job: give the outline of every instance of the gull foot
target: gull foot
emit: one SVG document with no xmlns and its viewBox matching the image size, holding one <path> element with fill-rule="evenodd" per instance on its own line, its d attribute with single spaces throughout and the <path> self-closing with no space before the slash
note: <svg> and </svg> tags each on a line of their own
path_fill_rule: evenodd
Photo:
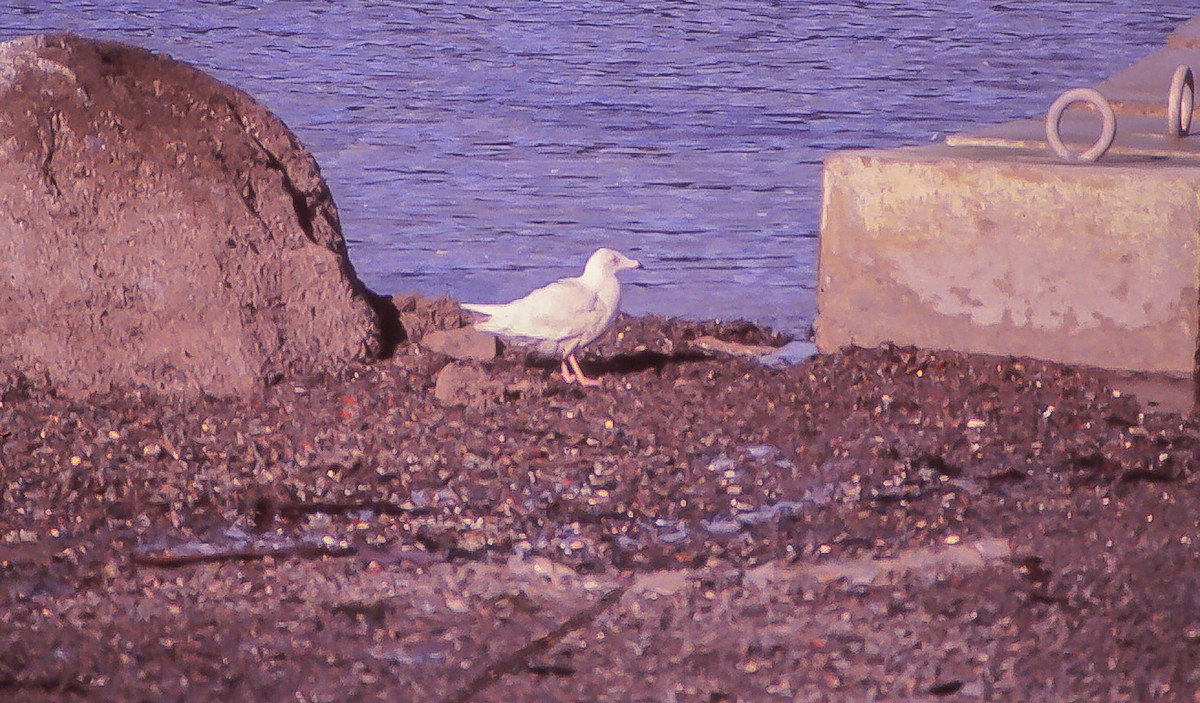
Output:
<svg viewBox="0 0 1200 703">
<path fill-rule="evenodd" d="M 586 376 L 583 372 L 574 354 L 572 352 L 565 361 L 569 362 L 574 371 L 574 380 L 584 387 L 599 387 L 603 383 L 598 379 L 593 379 Z"/>
</svg>

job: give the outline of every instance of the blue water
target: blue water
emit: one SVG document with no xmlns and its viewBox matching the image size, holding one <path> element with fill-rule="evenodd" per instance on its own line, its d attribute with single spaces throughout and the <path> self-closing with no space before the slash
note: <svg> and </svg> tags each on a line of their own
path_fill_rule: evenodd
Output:
<svg viewBox="0 0 1200 703">
<path fill-rule="evenodd" d="M 577 272 L 592 248 L 608 244 L 639 258 L 647 268 L 627 277 L 626 310 L 692 317 L 749 318 L 801 333 L 813 319 L 821 160 L 833 149 L 927 143 L 973 126 L 1040 114 L 1063 89 L 1095 83 L 1163 45 L 1170 30 L 1200 11 L 1200 0 L 1188 0 L 1148 12 L 1128 2 L 775 1 L 719 0 L 668 2 L 533 0 L 521 2 L 328 2 L 324 0 L 181 2 L 124 1 L 66 3 L 0 0 L 0 39 L 61 29 L 135 43 L 192 63 L 254 95 L 281 116 L 315 154 L 336 197 L 354 265 L 368 285 L 379 292 L 447 293 L 476 303 L 508 300 L 549 279 Z"/>
</svg>

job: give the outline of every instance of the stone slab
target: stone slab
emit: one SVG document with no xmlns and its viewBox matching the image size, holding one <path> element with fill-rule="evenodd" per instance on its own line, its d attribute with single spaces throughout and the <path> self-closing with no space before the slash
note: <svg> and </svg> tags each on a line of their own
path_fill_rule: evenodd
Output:
<svg viewBox="0 0 1200 703">
<path fill-rule="evenodd" d="M 1117 129 L 1113 144 L 1108 153 L 1114 155 L 1200 159 L 1200 135 L 1173 137 L 1167 134 L 1165 116 L 1119 115 L 1117 119 Z M 1052 156 L 1046 137 L 1044 118 L 1015 120 L 961 134 L 946 136 L 946 145 L 1022 149 L 1041 151 Z M 1099 116 L 1087 109 L 1069 109 L 1063 116 L 1060 132 L 1065 144 L 1074 151 L 1081 152 L 1090 147 L 1100 133 L 1101 124 Z M 1200 119 L 1194 123 L 1200 128 Z"/>
<path fill-rule="evenodd" d="M 1200 47 L 1192 48 L 1165 48 L 1157 50 L 1133 65 L 1117 73 L 1095 86 L 1110 102 L 1119 114 L 1135 114 L 1161 116 L 1165 119 L 1167 108 L 1167 98 L 1174 72 L 1179 64 L 1189 64 L 1195 72 L 1200 72 Z M 1194 111 L 1194 118 L 1200 114 Z"/>
<path fill-rule="evenodd" d="M 1187 20 L 1168 36 L 1168 47 L 1177 49 L 1196 48 L 1200 48 L 1200 15 Z"/>
<path fill-rule="evenodd" d="M 887 342 L 982 353 L 1025 356 L 1190 379 L 1194 371 L 1200 313 L 1200 165 L 1191 160 L 1113 155 L 1092 166 L 1064 164 L 1043 149 L 997 149 L 935 145 L 903 149 L 841 152 L 828 157 L 825 166 L 816 340 L 823 353 L 848 345 L 872 346 Z"/>
</svg>

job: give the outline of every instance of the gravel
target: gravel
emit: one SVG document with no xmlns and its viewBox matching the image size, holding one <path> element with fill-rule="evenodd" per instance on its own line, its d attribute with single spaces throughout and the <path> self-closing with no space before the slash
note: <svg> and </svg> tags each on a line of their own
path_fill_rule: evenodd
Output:
<svg viewBox="0 0 1200 703">
<path fill-rule="evenodd" d="M 389 359 L 327 376 L 288 379 L 243 399 L 168 400 L 136 389 L 72 401 L 14 375 L 0 376 L 0 694 L 5 700 L 159 700 L 618 701 L 1019 700 L 1200 701 L 1200 581 L 1197 577 L 1199 424 L 1190 416 L 1145 412 L 1135 397 L 1110 388 L 1105 374 L 1038 361 L 897 348 L 855 349 L 775 367 L 699 347 L 696 339 L 775 347 L 788 340 L 745 323 L 696 322 L 623 317 L 584 364 L 605 386 L 584 391 L 561 381 L 556 364 L 507 349 L 492 362 L 460 361 L 407 342 Z M 452 304 L 414 300 L 405 314 L 431 329 L 462 324 Z M 436 382 L 453 365 L 458 385 Z M 980 559 L 959 558 L 974 547 L 990 550 Z"/>
</svg>

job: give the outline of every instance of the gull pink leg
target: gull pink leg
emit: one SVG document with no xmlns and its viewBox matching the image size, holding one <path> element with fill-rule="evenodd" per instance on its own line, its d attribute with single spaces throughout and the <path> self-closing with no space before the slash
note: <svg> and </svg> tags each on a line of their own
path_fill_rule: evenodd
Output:
<svg viewBox="0 0 1200 703">
<path fill-rule="evenodd" d="M 567 356 L 567 358 L 575 372 L 576 380 L 582 385 L 586 387 L 597 387 L 602 384 L 600 380 L 587 377 L 583 372 L 573 352 Z"/>
<path fill-rule="evenodd" d="M 561 372 L 564 379 L 567 383 L 573 383 L 576 379 L 575 375 L 568 367 L 566 360 L 564 359 L 561 363 Z"/>
</svg>

